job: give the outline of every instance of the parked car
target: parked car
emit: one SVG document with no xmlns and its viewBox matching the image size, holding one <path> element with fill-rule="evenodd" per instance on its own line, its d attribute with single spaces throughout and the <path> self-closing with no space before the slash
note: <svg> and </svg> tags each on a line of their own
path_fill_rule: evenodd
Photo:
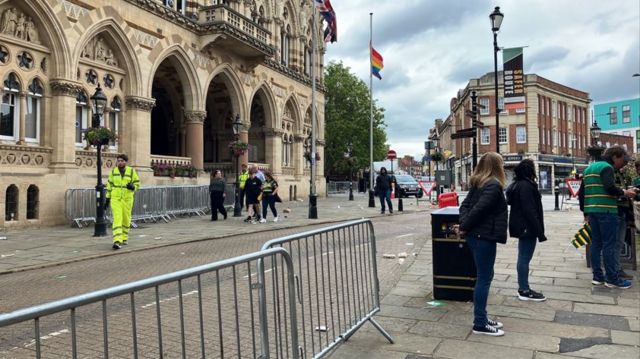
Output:
<svg viewBox="0 0 640 359">
<path fill-rule="evenodd" d="M 403 197 L 415 196 L 416 198 L 420 198 L 423 196 L 423 192 L 418 183 L 412 176 L 408 175 L 395 175 L 397 186 L 401 188 Z M 398 191 L 395 194 L 400 195 Z"/>
</svg>

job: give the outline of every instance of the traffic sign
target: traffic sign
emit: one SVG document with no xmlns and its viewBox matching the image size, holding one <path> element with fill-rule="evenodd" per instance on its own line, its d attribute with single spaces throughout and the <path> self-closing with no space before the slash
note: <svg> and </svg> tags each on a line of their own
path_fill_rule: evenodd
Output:
<svg viewBox="0 0 640 359">
<path fill-rule="evenodd" d="M 387 159 L 391 160 L 395 160 L 397 157 L 396 151 L 390 149 L 387 153 Z"/>
<path fill-rule="evenodd" d="M 566 182 L 572 197 L 577 197 L 580 186 L 582 181 L 580 180 L 571 179 L 567 179 Z"/>
<path fill-rule="evenodd" d="M 469 128 L 465 129 L 462 129 L 453 134 L 451 134 L 451 139 L 468 138 L 477 136 L 476 135 L 476 133 L 475 128 Z"/>
</svg>

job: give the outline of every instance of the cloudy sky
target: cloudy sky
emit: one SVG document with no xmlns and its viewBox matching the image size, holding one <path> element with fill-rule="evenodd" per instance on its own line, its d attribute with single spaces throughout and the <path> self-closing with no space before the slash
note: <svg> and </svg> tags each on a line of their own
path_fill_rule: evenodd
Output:
<svg viewBox="0 0 640 359">
<path fill-rule="evenodd" d="M 640 71 L 640 0 L 503 0 L 499 2 L 480 0 L 331 0 L 338 20 L 338 42 L 328 45 L 325 62 L 341 61 L 368 84 L 369 80 L 369 13 L 373 12 L 373 44 L 384 58 L 383 81 L 374 78 L 374 97 L 386 111 L 385 118 L 389 143 L 400 155 L 408 154 L 421 157 L 428 130 L 436 118 L 446 118 L 449 112 L 449 100 L 472 79 L 493 70 L 492 36 L 489 15 L 498 5 L 505 16 L 498 37 L 499 47 L 527 46 L 524 51 L 525 73 L 534 73 L 560 83 L 589 93 L 594 103 L 640 96 L 640 77 L 631 77 Z M 498 54 L 498 69 L 501 69 L 502 57 Z"/>
</svg>

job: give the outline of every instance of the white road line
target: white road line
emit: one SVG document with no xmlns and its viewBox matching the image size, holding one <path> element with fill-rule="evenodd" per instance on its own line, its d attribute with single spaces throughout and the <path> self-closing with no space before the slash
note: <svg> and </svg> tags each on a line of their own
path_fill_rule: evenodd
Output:
<svg viewBox="0 0 640 359">
<path fill-rule="evenodd" d="M 329 251 L 329 252 L 322 253 L 321 256 L 326 256 L 326 255 L 334 253 L 333 251 Z M 312 259 L 316 257 L 317 256 L 308 256 L 308 259 Z"/>
<path fill-rule="evenodd" d="M 268 269 L 263 272 L 267 273 L 273 270 L 274 269 Z M 251 277 L 253 277 L 257 275 L 257 273 L 253 273 L 252 275 L 251 273 Z M 242 278 L 246 278 L 244 279 L 248 278 L 248 275 L 246 275 Z"/>
<path fill-rule="evenodd" d="M 415 233 L 410 233 L 402 235 L 401 235 L 394 237 L 398 239 L 401 238 L 409 236 L 415 235 Z"/>
<path fill-rule="evenodd" d="M 169 301 L 173 301 L 179 298 L 179 296 L 172 296 L 174 297 L 169 297 L 160 301 L 160 303 L 168 302 Z M 143 309 L 157 305 L 156 304 L 155 300 L 154 302 L 147 304 L 141 306 L 142 310 Z M 199 292 L 196 290 L 189 292 L 183 294 L 182 297 L 190 296 L 191 295 L 196 294 Z"/>
<path fill-rule="evenodd" d="M 41 342 L 48 339 L 64 334 L 66 334 L 70 332 L 67 328 L 62 330 L 50 333 L 46 335 L 40 337 Z M 35 345 L 37 340 L 33 339 L 28 343 L 24 343 L 24 347 L 30 347 Z M 12 349 L 19 349 L 19 347 L 15 347 Z"/>
</svg>

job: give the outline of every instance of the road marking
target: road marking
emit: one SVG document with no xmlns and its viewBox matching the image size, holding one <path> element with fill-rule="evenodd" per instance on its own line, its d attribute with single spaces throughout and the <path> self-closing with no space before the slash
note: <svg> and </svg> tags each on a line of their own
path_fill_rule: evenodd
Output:
<svg viewBox="0 0 640 359">
<path fill-rule="evenodd" d="M 272 269 L 268 269 L 263 272 L 266 273 L 267 273 L 273 270 L 273 267 Z M 253 273 L 252 275 L 251 273 L 251 277 L 253 277 L 257 275 L 257 273 Z M 246 278 L 244 279 L 248 278 L 248 275 L 246 275 L 242 278 Z"/>
<path fill-rule="evenodd" d="M 160 300 L 160 303 L 168 302 L 169 301 L 173 301 L 179 298 L 179 296 L 172 296 L 174 297 L 170 297 Z M 156 304 L 155 300 L 154 302 L 147 304 L 141 306 L 142 310 L 143 309 L 157 305 Z M 191 295 L 196 294 L 199 292 L 196 290 L 189 292 L 183 294 L 182 297 L 190 296 Z"/>
<path fill-rule="evenodd" d="M 14 253 L 12 254 L 6 254 L 6 255 L 4 254 L 0 255 L 0 258 L 4 258 L 13 256 L 16 254 Z"/>
<path fill-rule="evenodd" d="M 329 252 L 322 253 L 321 256 L 328 256 L 326 255 L 331 254 L 335 253 L 333 251 L 329 251 Z M 316 257 L 315 255 L 313 256 L 309 256 L 308 259 L 312 259 Z"/>
<path fill-rule="evenodd" d="M 50 333 L 46 335 L 40 337 L 40 340 L 43 341 L 60 335 L 69 333 L 69 329 L 64 329 L 62 330 Z M 37 340 L 33 339 L 29 342 L 24 344 L 24 347 L 28 347 L 32 346 L 36 344 L 36 341 Z M 15 347 L 12 349 L 19 349 L 19 347 Z"/>
<path fill-rule="evenodd" d="M 398 239 L 401 238 L 414 235 L 416 233 L 410 233 L 402 235 L 401 235 L 394 237 Z"/>
</svg>

